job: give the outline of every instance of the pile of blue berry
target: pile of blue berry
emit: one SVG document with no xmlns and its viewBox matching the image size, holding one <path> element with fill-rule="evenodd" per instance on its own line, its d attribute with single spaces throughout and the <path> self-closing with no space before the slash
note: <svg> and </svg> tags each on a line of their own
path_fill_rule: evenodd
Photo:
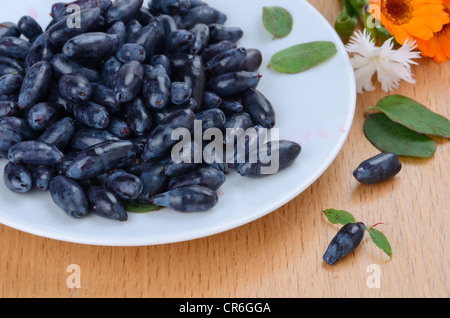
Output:
<svg viewBox="0 0 450 318">
<path fill-rule="evenodd" d="M 236 45 L 244 34 L 241 28 L 225 26 L 227 15 L 199 0 L 151 0 L 146 7 L 143 0 L 79 0 L 71 3 L 55 3 L 51 9 L 52 22 L 43 29 L 32 17 L 25 16 L 16 23 L 0 23 L 0 156 L 8 160 L 4 170 L 4 181 L 10 190 L 19 193 L 34 191 L 49 191 L 54 202 L 71 217 L 80 218 L 92 213 L 116 220 L 127 221 L 127 212 L 123 205 L 124 200 L 153 204 L 185 212 L 210 211 L 218 202 L 217 190 L 223 185 L 231 168 L 245 177 L 261 177 L 260 168 L 265 164 L 245 162 L 185 163 L 173 162 L 170 153 L 176 141 L 170 138 L 175 128 L 193 129 L 195 120 L 200 120 L 210 128 L 273 128 L 276 123 L 275 112 L 270 102 L 256 89 L 261 77 L 258 71 L 263 59 L 259 49 L 248 49 Z M 277 146 L 280 156 L 279 171 L 290 165 L 300 155 L 301 147 L 293 142 L 282 139 Z"/>
</svg>

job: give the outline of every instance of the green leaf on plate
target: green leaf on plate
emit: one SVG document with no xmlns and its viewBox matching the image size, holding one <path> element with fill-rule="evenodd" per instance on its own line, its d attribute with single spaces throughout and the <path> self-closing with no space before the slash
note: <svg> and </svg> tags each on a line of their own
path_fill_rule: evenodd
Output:
<svg viewBox="0 0 450 318">
<path fill-rule="evenodd" d="M 347 211 L 331 209 L 327 209 L 323 211 L 330 223 L 335 224 L 340 224 L 345 225 L 349 223 L 355 223 L 356 221 L 353 215 Z"/>
<path fill-rule="evenodd" d="M 369 140 L 375 147 L 384 152 L 391 152 L 401 156 L 408 156 L 426 158 L 431 157 L 436 150 L 437 146 L 434 140 L 425 135 L 417 133 L 400 124 L 396 123 L 391 120 L 383 113 L 375 113 L 377 114 L 372 114 L 367 117 L 364 126 L 364 133 Z"/>
<path fill-rule="evenodd" d="M 403 125 L 414 131 L 419 133 L 450 138 L 450 121 L 446 118 L 438 114 L 431 111 L 423 105 L 407 97 L 400 95 L 391 95 L 380 100 L 374 109 L 382 112 L 393 121 Z"/>
<path fill-rule="evenodd" d="M 375 245 L 381 249 L 391 258 L 392 258 L 392 250 L 390 244 L 385 235 L 381 232 L 373 228 L 372 228 L 368 230 L 368 231 L 372 240 L 375 244 Z"/>
<path fill-rule="evenodd" d="M 127 212 L 136 213 L 144 213 L 158 211 L 163 208 L 162 207 L 152 204 L 141 203 L 137 201 L 125 200 L 124 199 L 123 204 L 124 207 Z"/>
<path fill-rule="evenodd" d="M 315 41 L 317 42 L 312 42 L 296 45 L 278 52 L 279 53 L 274 54 L 268 67 L 272 67 L 276 71 L 282 73 L 288 73 L 293 74 L 303 72 L 329 59 L 337 53 L 337 49 L 334 43 L 326 41 Z"/>
<path fill-rule="evenodd" d="M 269 33 L 273 35 L 274 39 L 284 38 L 291 33 L 293 25 L 293 20 L 292 16 L 289 11 L 281 7 L 263 7 L 263 23 L 266 29 Z"/>
</svg>

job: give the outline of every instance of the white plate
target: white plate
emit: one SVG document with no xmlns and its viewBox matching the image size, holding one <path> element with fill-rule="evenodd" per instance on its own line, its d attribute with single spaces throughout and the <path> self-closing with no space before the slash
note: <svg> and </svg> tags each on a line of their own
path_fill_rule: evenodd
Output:
<svg viewBox="0 0 450 318">
<path fill-rule="evenodd" d="M 245 179 L 235 174 L 229 175 L 226 183 L 220 190 L 219 204 L 211 211 L 200 213 L 184 214 L 166 209 L 158 212 L 143 214 L 129 213 L 129 221 L 121 223 L 93 215 L 83 219 L 73 219 L 65 215 L 53 202 L 48 193 L 13 194 L 0 181 L 0 222 L 10 227 L 39 236 L 82 244 L 113 246 L 134 246 L 164 244 L 195 239 L 215 234 L 235 228 L 255 220 L 277 209 L 297 196 L 319 178 L 334 160 L 344 144 L 353 121 L 356 99 L 354 75 L 348 56 L 339 38 L 330 24 L 305 0 L 209 0 L 209 4 L 228 14 L 227 26 L 240 26 L 246 33 L 239 45 L 248 48 L 258 48 L 263 52 L 264 60 L 260 71 L 263 76 L 258 87 L 273 104 L 277 112 L 281 138 L 298 141 L 304 150 L 294 165 L 276 175 L 258 180 Z M 266 67 L 272 55 L 278 51 L 293 45 L 318 40 L 333 41 L 338 49 L 338 54 L 328 61 L 304 73 L 293 75 L 278 74 Z M 32 15 L 44 26 L 50 21 L 49 12 L 53 0 L 14 0 L 0 11 L 0 21 L 17 21 L 22 15 Z M 283 6 L 292 13 L 294 20 L 294 29 L 288 37 L 274 41 L 264 28 L 261 20 L 262 6 Z M 2 172 L 6 160 L 1 160 L 0 168 Z M 303 211 L 306 218 L 310 211 Z"/>
</svg>

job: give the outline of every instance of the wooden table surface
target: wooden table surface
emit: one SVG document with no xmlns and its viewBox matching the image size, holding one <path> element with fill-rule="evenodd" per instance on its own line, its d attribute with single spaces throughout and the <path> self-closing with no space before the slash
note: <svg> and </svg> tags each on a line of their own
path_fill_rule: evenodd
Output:
<svg viewBox="0 0 450 318">
<path fill-rule="evenodd" d="M 438 149 L 431 159 L 402 159 L 403 169 L 395 179 L 379 185 L 365 186 L 356 183 L 351 173 L 359 162 L 380 152 L 368 142 L 363 133 L 364 109 L 373 105 L 385 95 L 378 86 L 377 91 L 358 96 L 355 120 L 347 141 L 334 163 L 310 188 L 286 205 L 261 219 L 227 232 L 192 241 L 148 247 L 104 247 L 80 245 L 39 237 L 0 225 L 0 297 L 54 297 L 58 298 L 113 297 L 182 297 L 283 297 L 450 297 L 449 235 L 449 167 L 450 147 L 448 140 L 436 138 Z M 368 224 L 383 222 L 378 228 L 389 238 L 393 251 L 393 259 L 389 258 L 366 237 L 358 249 L 333 267 L 325 265 L 322 259 L 323 252 L 339 227 L 328 223 L 321 212 L 328 207 L 347 210 Z M 450 61 L 440 66 L 429 59 L 422 59 L 419 66 L 413 68 L 417 81 L 415 85 L 403 83 L 397 93 L 413 98 L 446 117 L 450 118 Z M 340 9 L 340 1 L 320 0 L 309 0 L 332 24 Z M 70 274 L 67 270 L 70 264 L 78 264 L 80 271 L 80 288 L 68 288 L 67 281 Z"/>
</svg>

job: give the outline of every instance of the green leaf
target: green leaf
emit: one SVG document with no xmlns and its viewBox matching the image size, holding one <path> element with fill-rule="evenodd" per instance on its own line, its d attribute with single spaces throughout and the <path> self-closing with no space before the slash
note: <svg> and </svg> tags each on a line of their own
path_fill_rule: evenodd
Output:
<svg viewBox="0 0 450 318">
<path fill-rule="evenodd" d="M 375 113 L 377 114 L 372 114 L 367 117 L 364 126 L 364 133 L 369 140 L 375 147 L 384 152 L 391 152 L 401 156 L 408 156 L 426 158 L 431 157 L 436 150 L 437 146 L 434 140 L 425 135 L 417 133 L 391 120 L 384 113 Z"/>
<path fill-rule="evenodd" d="M 403 125 L 414 131 L 419 133 L 450 138 L 450 121 L 444 117 L 431 111 L 423 105 L 407 97 L 400 95 L 391 95 L 380 100 L 374 109 L 382 112 L 393 121 Z"/>
<path fill-rule="evenodd" d="M 356 221 L 353 215 L 347 211 L 331 209 L 327 209 L 323 211 L 330 223 L 335 224 L 340 224 L 345 225 L 349 223 L 355 223 Z"/>
<path fill-rule="evenodd" d="M 312 42 L 296 45 L 274 54 L 268 67 L 272 67 L 276 71 L 282 73 L 288 73 L 293 74 L 305 71 L 321 63 L 335 55 L 337 51 L 335 44 L 327 41 L 319 41 L 315 42 Z"/>
<path fill-rule="evenodd" d="M 124 199 L 123 204 L 123 205 L 126 211 L 134 213 L 144 213 L 157 211 L 161 209 L 162 209 L 162 207 L 152 204 L 141 203 L 137 201 L 125 200 Z"/>
<path fill-rule="evenodd" d="M 383 250 L 391 259 L 392 257 L 392 250 L 390 244 L 385 235 L 381 232 L 373 228 L 372 228 L 368 230 L 368 231 L 372 239 L 376 246 Z"/>
<path fill-rule="evenodd" d="M 286 37 L 292 30 L 293 24 L 293 20 L 292 16 L 289 11 L 281 7 L 263 7 L 263 23 L 266 29 L 269 33 L 273 35 L 274 39 Z"/>
</svg>

